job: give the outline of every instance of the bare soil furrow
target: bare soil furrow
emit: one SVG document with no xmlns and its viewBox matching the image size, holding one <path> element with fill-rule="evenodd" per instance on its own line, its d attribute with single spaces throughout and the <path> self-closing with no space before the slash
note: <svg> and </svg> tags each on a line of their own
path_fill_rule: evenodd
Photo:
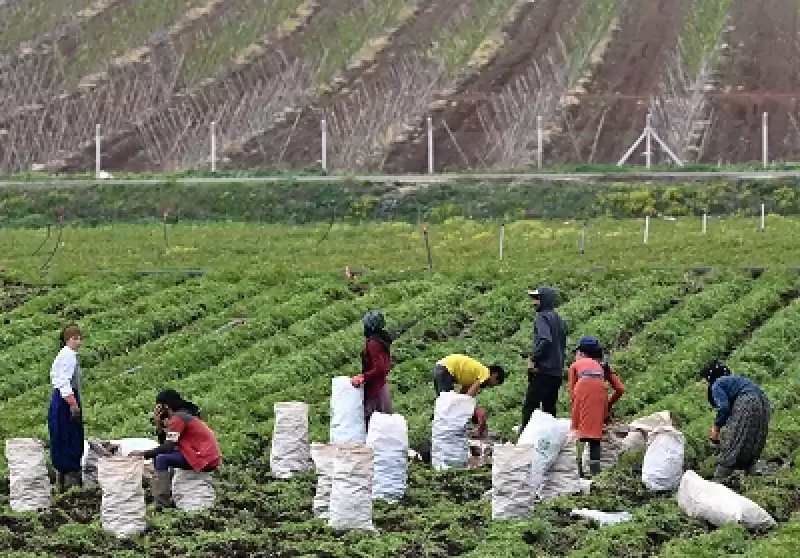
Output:
<svg viewBox="0 0 800 558">
<path fill-rule="evenodd" d="M 780 0 L 767 0 L 755 3 L 739 0 L 734 3 L 732 18 L 734 29 L 731 35 L 731 53 L 727 67 L 722 68 L 718 86 L 721 92 L 750 92 L 754 95 L 735 97 L 718 97 L 713 100 L 714 117 L 704 161 L 729 163 L 761 160 L 762 114 L 767 111 L 769 120 L 768 139 L 770 160 L 796 160 L 800 155 L 800 111 L 797 102 L 799 96 L 788 95 L 784 97 L 761 97 L 758 93 L 796 93 L 800 88 L 800 67 L 797 62 L 800 57 L 800 8 L 797 3 Z"/>
<path fill-rule="evenodd" d="M 310 165 L 318 161 L 322 153 L 321 120 L 350 109 L 359 111 L 359 107 L 347 106 L 364 95 L 377 97 L 380 90 L 395 86 L 402 89 L 402 84 L 396 83 L 397 74 L 392 72 L 395 64 L 425 48 L 427 41 L 434 30 L 443 25 L 449 16 L 460 4 L 454 0 L 427 0 L 418 5 L 418 10 L 405 25 L 398 28 L 387 47 L 379 52 L 369 64 L 354 71 L 345 72 L 341 85 L 313 100 L 296 113 L 287 115 L 268 132 L 246 143 L 239 154 L 231 154 L 230 167 L 262 166 L 284 166 L 296 168 Z M 330 149 L 334 151 L 343 146 L 332 143 Z"/>
<path fill-rule="evenodd" d="M 612 95 L 616 94 L 640 97 L 616 100 L 608 97 L 601 101 L 586 98 L 565 113 L 562 132 L 554 135 L 546 155 L 548 163 L 616 163 L 643 130 L 649 105 L 647 97 L 658 92 L 668 54 L 674 50 L 685 12 L 690 3 L 686 0 L 626 0 L 622 10 L 619 29 L 587 90 L 588 94 Z"/>
<path fill-rule="evenodd" d="M 571 18 L 581 7 L 583 0 L 549 0 L 530 4 L 518 23 L 508 29 L 510 39 L 497 56 L 483 72 L 457 89 L 456 94 L 464 99 L 447 100 L 443 103 L 444 109 L 435 113 L 436 129 L 434 133 L 435 161 L 438 170 L 479 166 L 486 151 L 487 136 L 480 114 L 488 105 L 486 97 L 500 93 L 505 86 L 520 76 L 524 75 L 536 64 L 544 64 L 547 53 L 557 45 L 558 37 L 563 34 Z M 426 144 L 422 142 L 415 144 L 411 143 L 400 147 L 389 157 L 388 168 L 393 169 L 403 161 L 406 171 L 419 172 L 425 169 L 427 154 Z"/>
<path fill-rule="evenodd" d="M 209 153 L 210 125 L 212 121 L 218 122 L 216 133 L 221 149 L 232 139 L 238 137 L 250 127 L 259 127 L 262 122 L 304 95 L 310 81 L 312 69 L 303 63 L 301 46 L 310 29 L 332 23 L 341 6 L 326 6 L 310 0 L 301 5 L 293 16 L 241 52 L 230 65 L 188 91 L 180 90 L 172 81 L 181 72 L 171 59 L 151 61 L 151 73 L 161 80 L 171 90 L 164 100 L 152 104 L 150 110 L 138 114 L 135 122 L 115 128 L 118 132 L 105 140 L 103 147 L 103 168 L 109 170 L 153 170 L 174 168 L 187 159 L 196 161 Z M 61 172 L 91 169 L 94 164 L 94 147 L 88 142 L 79 152 L 50 163 L 47 168 Z"/>
<path fill-rule="evenodd" d="M 475 110 L 475 105 L 468 101 L 455 101 L 447 98 L 497 90 L 520 69 L 520 64 L 546 52 L 547 47 L 553 43 L 558 28 L 553 28 L 553 21 L 560 21 L 559 14 L 567 13 L 560 7 L 563 3 L 555 0 L 548 0 L 544 2 L 526 3 L 512 23 L 505 28 L 506 35 L 513 38 L 487 66 L 481 73 L 465 73 L 463 79 L 441 91 L 441 100 L 435 104 L 430 116 L 435 120 L 434 141 L 436 148 L 436 161 L 447 160 L 456 160 L 463 166 L 462 150 L 469 145 L 454 145 L 449 135 L 453 129 L 458 130 Z M 393 144 L 380 169 L 386 172 L 423 172 L 427 167 L 427 143 L 424 139 L 427 132 L 424 120 L 416 123 L 404 142 Z M 577 2 L 581 0 L 567 0 L 567 4 Z"/>
</svg>

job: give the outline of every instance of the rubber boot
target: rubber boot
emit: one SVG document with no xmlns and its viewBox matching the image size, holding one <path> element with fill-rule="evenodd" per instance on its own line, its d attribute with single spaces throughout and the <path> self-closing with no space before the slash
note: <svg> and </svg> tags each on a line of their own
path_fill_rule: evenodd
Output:
<svg viewBox="0 0 800 558">
<path fill-rule="evenodd" d="M 754 463 L 745 470 L 746 474 L 750 476 L 758 476 L 762 475 L 761 469 L 758 466 L 758 462 Z"/>
<path fill-rule="evenodd" d="M 75 486 L 82 487 L 82 477 L 80 472 L 69 472 L 64 474 L 64 481 L 65 489 L 68 490 Z"/>
<path fill-rule="evenodd" d="M 60 471 L 56 471 L 56 489 L 59 494 L 65 492 L 65 474 Z"/>
<path fill-rule="evenodd" d="M 718 465 L 715 472 L 714 476 L 714 480 L 724 480 L 728 478 L 732 475 L 733 469 L 719 465 Z"/>
<path fill-rule="evenodd" d="M 593 476 L 599 474 L 602 470 L 601 465 L 599 460 L 589 460 L 589 470 L 591 475 Z"/>
<path fill-rule="evenodd" d="M 171 475 L 169 471 L 155 471 L 151 483 L 151 489 L 154 501 L 156 511 L 160 511 L 166 508 L 174 507 L 171 500 Z"/>
</svg>

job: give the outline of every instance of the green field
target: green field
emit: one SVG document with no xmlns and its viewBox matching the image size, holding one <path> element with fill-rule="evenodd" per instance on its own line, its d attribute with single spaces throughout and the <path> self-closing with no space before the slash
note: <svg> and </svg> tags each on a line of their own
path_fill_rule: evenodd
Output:
<svg viewBox="0 0 800 558">
<path fill-rule="evenodd" d="M 454 218 L 428 227 L 434 270 L 429 270 L 420 226 L 401 222 L 296 226 L 229 223 L 169 223 L 166 240 L 162 223 L 83 227 L 66 225 L 54 256 L 56 227 L 47 241 L 43 229 L 1 229 L 0 242 L 4 272 L 0 405 L 2 438 L 34 436 L 46 439 L 47 374 L 61 323 L 76 318 L 86 334 L 82 356 L 87 437 L 150 436 L 150 415 L 156 390 L 169 384 L 200 405 L 223 445 L 225 465 L 215 478 L 218 502 L 212 510 L 191 516 L 174 511 L 148 516 L 149 532 L 120 542 L 99 527 L 100 490 L 79 488 L 57 499 L 54 508 L 38 516 L 9 512 L 7 482 L 0 483 L 0 551 L 9 556 L 273 556 L 277 557 L 424 556 L 792 556 L 800 527 L 800 435 L 795 408 L 800 386 L 800 278 L 794 241 L 795 219 L 770 217 L 766 231 L 757 232 L 757 218 L 713 220 L 703 235 L 699 218 L 652 219 L 647 245 L 642 239 L 643 220 L 592 220 L 583 255 L 577 250 L 582 222 L 518 221 L 506 224 L 504 258 L 499 260 L 499 223 Z M 433 362 L 449 352 L 463 351 L 483 360 L 504 362 L 511 373 L 504 386 L 478 396 L 492 427 L 514 441 L 512 429 L 520 419 L 532 314 L 524 289 L 544 282 L 556 286 L 572 343 L 582 334 L 595 334 L 612 349 L 612 359 L 629 389 L 619 404 L 620 419 L 668 409 L 687 438 L 686 467 L 708 477 L 716 463 L 706 438 L 714 416 L 694 378 L 700 367 L 713 357 L 725 358 L 734 370 L 761 382 L 775 407 L 766 454 L 770 475 L 739 480 L 737 490 L 766 508 L 780 524 L 773 532 L 751 534 L 733 525 L 719 530 L 684 516 L 672 494 L 650 494 L 640 481 L 641 454 L 629 456 L 598 478 L 589 495 L 536 504 L 530 521 L 494 522 L 483 493 L 491 487 L 491 469 L 437 473 L 418 463 L 410 467 L 407 495 L 397 504 L 376 503 L 374 514 L 378 534 L 336 534 L 312 516 L 313 474 L 282 482 L 269 475 L 269 454 L 274 402 L 298 400 L 309 402 L 311 441 L 327 441 L 331 377 L 358 373 L 362 335 L 360 318 L 367 309 L 382 309 L 398 339 L 393 347 L 392 393 L 396 412 L 406 415 L 412 447 L 429 439 L 434 395 L 428 375 Z M 634 512 L 635 521 L 606 529 L 568 516 L 571 508 Z M 203 277 L 174 274 L 139 276 L 138 270 L 204 270 Z M 362 272 L 354 283 L 343 277 L 345 264 Z M 236 318 L 248 318 L 243 326 L 219 329 Z M 559 416 L 568 416 L 566 396 L 562 393 Z"/>
</svg>

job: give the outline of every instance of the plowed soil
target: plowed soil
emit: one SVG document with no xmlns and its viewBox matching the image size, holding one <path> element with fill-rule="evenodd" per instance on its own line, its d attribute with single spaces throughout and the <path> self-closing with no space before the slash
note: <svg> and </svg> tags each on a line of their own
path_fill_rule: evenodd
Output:
<svg viewBox="0 0 800 558">
<path fill-rule="evenodd" d="M 243 155 L 230 155 L 232 167 L 273 166 L 284 166 L 292 168 L 306 167 L 320 159 L 322 150 L 320 122 L 326 115 L 366 91 L 371 91 L 380 83 L 384 88 L 392 78 L 391 63 L 407 54 L 426 48 L 427 41 L 431 35 L 460 4 L 455 0 L 426 0 L 417 14 L 395 33 L 389 46 L 377 55 L 373 63 L 346 76 L 347 84 L 342 88 L 316 98 L 308 105 L 302 107 L 300 115 L 288 118 L 286 123 L 247 143 Z"/>
<path fill-rule="evenodd" d="M 587 90 L 588 95 L 623 94 L 642 98 L 618 100 L 605 98 L 601 100 L 587 98 L 570 109 L 563 125 L 564 131 L 553 138 L 552 144 L 544 149 L 547 163 L 563 162 L 576 163 L 603 163 L 616 163 L 643 131 L 648 105 L 646 98 L 657 91 L 667 55 L 676 45 L 677 37 L 686 9 L 690 3 L 686 0 L 629 0 L 624 5 L 620 20 L 620 28 Z M 633 155 L 630 162 L 635 163 L 637 155 Z"/>
<path fill-rule="evenodd" d="M 482 73 L 461 83 L 456 91 L 456 95 L 466 97 L 466 100 L 451 100 L 444 110 L 432 115 L 436 124 L 434 135 L 435 155 L 435 166 L 439 170 L 455 167 L 477 166 L 480 162 L 480 154 L 485 151 L 486 138 L 477 110 L 486 105 L 486 101 L 473 101 L 470 96 L 480 97 L 502 91 L 504 86 L 529 70 L 533 63 L 540 62 L 550 49 L 557 44 L 555 39 L 584 0 L 546 0 L 542 2 L 527 3 L 516 24 L 507 29 L 510 38 L 502 50 Z M 424 172 L 427 168 L 427 144 L 424 140 L 425 128 L 419 122 L 417 132 L 410 141 L 398 146 L 390 153 L 384 168 L 384 172 Z M 444 120 L 455 138 L 455 143 L 446 129 L 442 124 Z"/>
<path fill-rule="evenodd" d="M 731 60 L 721 68 L 722 76 L 718 89 L 755 93 L 751 96 L 721 97 L 713 100 L 715 118 L 708 146 L 703 159 L 710 162 L 735 162 L 760 160 L 762 147 L 762 113 L 767 112 L 769 117 L 768 140 L 770 160 L 798 160 L 800 151 L 800 122 L 796 96 L 789 95 L 777 97 L 762 96 L 758 93 L 796 93 L 800 88 L 800 12 L 796 4 L 782 0 L 765 0 L 761 3 L 738 0 L 734 5 L 732 17 L 734 29 L 729 40 L 732 48 Z"/>
</svg>

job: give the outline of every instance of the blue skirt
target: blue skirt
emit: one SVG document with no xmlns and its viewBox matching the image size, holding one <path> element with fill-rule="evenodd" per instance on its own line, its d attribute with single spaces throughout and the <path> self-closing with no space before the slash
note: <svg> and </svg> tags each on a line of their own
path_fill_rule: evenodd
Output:
<svg viewBox="0 0 800 558">
<path fill-rule="evenodd" d="M 84 428 L 82 420 L 78 422 L 71 422 L 69 405 L 61 396 L 59 390 L 54 389 L 51 399 L 48 417 L 48 424 L 50 443 L 50 454 L 53 467 L 58 471 L 64 473 L 81 471 L 81 461 L 84 449 Z M 81 402 L 77 393 L 75 397 L 80 407 Z"/>
</svg>

